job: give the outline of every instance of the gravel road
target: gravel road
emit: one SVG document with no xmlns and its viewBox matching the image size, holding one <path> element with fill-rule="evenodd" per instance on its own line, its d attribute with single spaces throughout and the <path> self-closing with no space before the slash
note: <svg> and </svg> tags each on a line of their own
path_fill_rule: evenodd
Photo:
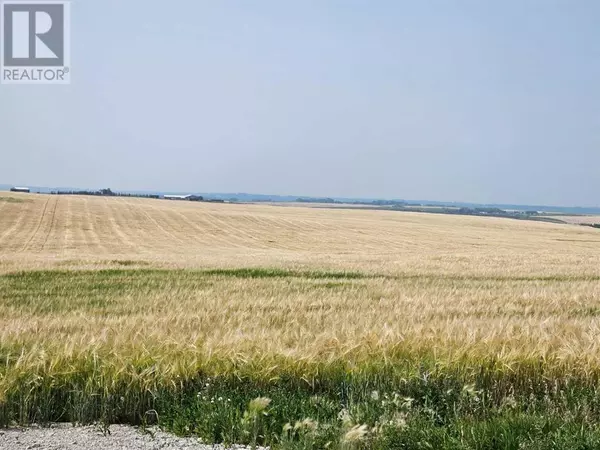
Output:
<svg viewBox="0 0 600 450">
<path fill-rule="evenodd" d="M 98 427 L 76 427 L 66 424 L 57 424 L 47 428 L 36 427 L 0 429 L 0 450 L 225 450 L 223 446 L 202 444 L 197 439 L 189 438 L 181 438 L 153 429 L 151 434 L 140 432 L 137 428 L 126 426 L 110 425 L 110 434 L 103 434 Z M 247 447 L 237 446 L 232 449 L 246 449 Z"/>
</svg>

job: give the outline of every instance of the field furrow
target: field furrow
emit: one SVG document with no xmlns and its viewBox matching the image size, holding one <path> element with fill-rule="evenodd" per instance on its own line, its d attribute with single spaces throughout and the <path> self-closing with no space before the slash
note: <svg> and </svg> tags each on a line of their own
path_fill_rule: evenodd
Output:
<svg viewBox="0 0 600 450">
<path fill-rule="evenodd" d="M 41 247 L 41 251 L 45 251 L 47 243 L 53 233 L 56 233 L 57 229 L 55 228 L 57 219 L 56 214 L 59 203 L 60 202 L 59 197 L 56 197 L 53 202 L 53 204 L 51 207 L 51 212 L 48 213 L 50 217 L 49 224 L 47 228 L 43 243 Z M 55 235 L 51 244 L 60 244 L 62 236 L 60 235 Z"/>
<path fill-rule="evenodd" d="M 48 220 L 48 216 L 47 214 L 49 205 L 53 199 L 47 198 L 44 203 L 42 208 L 39 211 L 39 216 L 33 220 L 30 216 L 25 218 L 25 223 L 19 231 L 28 235 L 20 251 L 21 253 L 29 251 L 29 250 L 34 251 L 33 249 L 36 239 L 38 239 L 38 234 L 43 227 L 44 222 Z"/>
</svg>

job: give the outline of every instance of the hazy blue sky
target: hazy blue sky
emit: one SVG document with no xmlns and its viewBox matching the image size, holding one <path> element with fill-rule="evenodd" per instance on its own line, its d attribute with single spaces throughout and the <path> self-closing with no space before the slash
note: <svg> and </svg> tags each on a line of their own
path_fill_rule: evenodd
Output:
<svg viewBox="0 0 600 450">
<path fill-rule="evenodd" d="M 541 204 L 600 205 L 600 0 L 391 1 L 353 0 L 242 1 L 214 0 L 74 0 L 72 11 L 72 86 L 0 86 L 0 183 L 98 188 L 261 193 L 325 196 L 369 197 Z"/>
</svg>

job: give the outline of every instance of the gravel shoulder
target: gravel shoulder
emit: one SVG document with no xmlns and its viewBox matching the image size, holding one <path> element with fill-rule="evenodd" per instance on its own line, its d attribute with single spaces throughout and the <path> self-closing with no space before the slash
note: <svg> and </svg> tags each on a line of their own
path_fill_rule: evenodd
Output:
<svg viewBox="0 0 600 450">
<path fill-rule="evenodd" d="M 109 426 L 110 434 L 104 434 L 100 428 L 92 426 L 84 427 L 77 427 L 67 424 L 58 424 L 48 427 L 37 427 L 0 429 L 0 450 L 157 450 L 223 450 L 227 448 L 219 445 L 207 445 L 194 438 L 180 438 L 156 429 L 144 433 L 137 428 L 129 426 L 115 425 Z M 237 446 L 231 448 L 241 450 L 248 447 Z"/>
</svg>

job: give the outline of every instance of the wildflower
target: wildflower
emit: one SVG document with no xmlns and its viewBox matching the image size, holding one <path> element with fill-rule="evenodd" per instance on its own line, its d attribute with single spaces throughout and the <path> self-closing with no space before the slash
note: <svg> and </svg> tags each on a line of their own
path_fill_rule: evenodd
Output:
<svg viewBox="0 0 600 450">
<path fill-rule="evenodd" d="M 375 401 L 378 401 L 380 397 L 378 391 L 373 391 L 371 394 L 371 399 Z"/>
<path fill-rule="evenodd" d="M 357 443 L 363 441 L 367 437 L 368 433 L 368 427 L 365 425 L 355 425 L 345 434 L 343 439 L 344 443 L 352 444 L 353 443 Z"/>
<path fill-rule="evenodd" d="M 407 409 L 411 409 L 414 402 L 414 399 L 410 397 L 404 397 L 401 404 L 402 408 Z"/>
<path fill-rule="evenodd" d="M 469 384 L 464 386 L 462 391 L 465 396 L 470 397 L 476 400 L 478 399 L 478 395 L 482 392 L 476 390 L 475 384 Z"/>
<path fill-rule="evenodd" d="M 297 430 L 316 431 L 316 430 L 318 426 L 318 422 L 310 418 L 305 418 L 305 419 L 301 421 L 297 421 L 295 425 L 294 424 L 294 429 Z"/>
<path fill-rule="evenodd" d="M 323 399 L 321 396 L 315 395 L 310 397 L 310 402 L 315 405 L 318 405 L 322 403 Z"/>
<path fill-rule="evenodd" d="M 406 415 L 401 413 L 396 413 L 390 422 L 390 426 L 391 425 L 396 428 L 403 429 L 407 428 Z"/>
<path fill-rule="evenodd" d="M 248 407 L 249 411 L 256 413 L 259 413 L 263 411 L 268 407 L 271 402 L 271 399 L 264 397 L 258 397 L 250 402 Z"/>
<path fill-rule="evenodd" d="M 518 406 L 517 403 L 517 402 L 513 396 L 508 396 L 510 397 L 505 397 L 502 401 L 502 408 L 513 409 L 514 409 Z"/>
<path fill-rule="evenodd" d="M 348 411 L 349 410 L 343 409 L 342 409 L 338 415 L 338 419 L 341 421 L 344 428 L 349 428 L 353 425 L 353 421 L 351 416 Z"/>
</svg>

